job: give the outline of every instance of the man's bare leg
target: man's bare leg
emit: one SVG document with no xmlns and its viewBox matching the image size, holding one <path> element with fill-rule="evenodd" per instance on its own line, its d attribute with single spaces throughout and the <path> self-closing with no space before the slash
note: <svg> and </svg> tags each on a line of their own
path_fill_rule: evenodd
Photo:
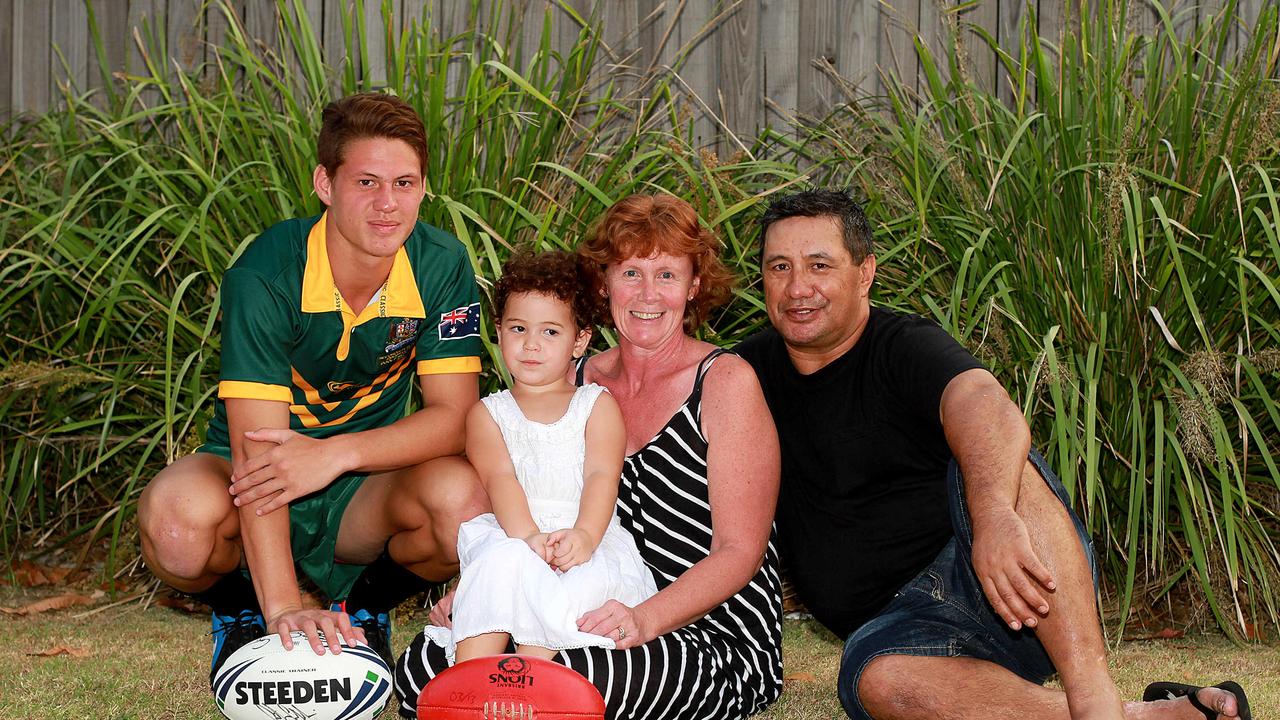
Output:
<svg viewBox="0 0 1280 720">
<path fill-rule="evenodd" d="M 870 662 L 859 683 L 859 697 L 867 711 L 878 720 L 910 720 L 928 718 L 940 720 L 966 720 L 970 718 L 1064 720 L 1071 718 L 1066 693 L 1034 684 L 993 663 L 971 658 L 884 655 Z M 1130 720 L 1203 720 L 1203 715 L 1185 699 L 1145 703 L 1131 702 L 1124 704 L 1124 716 Z M 1199 700 L 1218 710 L 1223 720 L 1236 717 L 1235 696 L 1215 688 L 1204 688 L 1199 693 Z"/>
<path fill-rule="evenodd" d="M 1044 592 L 1050 607 L 1048 614 L 1036 621 L 1034 630 L 1060 675 L 1066 693 L 1041 688 L 994 664 L 970 658 L 937 658 L 899 655 L 883 656 L 870 662 L 859 680 L 858 693 L 863 704 L 877 720 L 923 718 L 982 718 L 1003 717 L 1092 718 L 1139 717 L 1149 712 L 1165 713 L 1161 717 L 1176 717 L 1184 709 L 1192 713 L 1187 720 L 1204 717 L 1185 700 L 1133 705 L 1132 712 L 1124 707 L 1107 668 L 1105 646 L 1096 613 L 1092 572 L 1069 514 L 1030 461 L 1025 464 L 1016 509 L 1028 529 L 1034 551 L 1056 579 L 1056 591 Z M 1204 690 L 1200 700 L 1235 713 L 1234 697 L 1222 691 Z"/>
<path fill-rule="evenodd" d="M 195 453 L 178 460 L 166 468 L 144 489 L 137 506 L 143 557 L 149 569 L 166 584 L 183 592 L 198 593 L 208 589 L 222 576 L 238 568 L 242 557 L 239 535 L 239 519 L 228 490 L 231 467 L 223 458 L 207 453 Z"/>
<path fill-rule="evenodd" d="M 457 534 L 461 523 L 489 510 L 488 498 L 473 469 L 465 459 L 452 456 L 434 459 L 416 466 L 369 476 L 357 491 L 344 513 L 335 549 L 341 562 L 366 564 L 374 560 L 385 548 L 395 562 L 426 580 L 443 581 L 454 576 L 458 571 Z"/>
</svg>

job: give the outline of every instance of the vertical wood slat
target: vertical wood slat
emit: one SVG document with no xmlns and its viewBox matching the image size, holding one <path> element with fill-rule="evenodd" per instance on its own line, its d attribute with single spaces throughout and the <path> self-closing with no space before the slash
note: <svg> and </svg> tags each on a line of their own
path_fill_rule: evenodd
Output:
<svg viewBox="0 0 1280 720">
<path fill-rule="evenodd" d="M 87 30 L 87 11 L 83 0 L 54 0 L 51 4 L 51 45 L 49 55 L 55 94 L 60 93 L 60 86 L 69 85 L 73 92 L 83 92 L 87 87 L 89 64 L 89 40 Z"/>
<path fill-rule="evenodd" d="M 191 73 L 204 61 L 203 32 L 204 22 L 198 0 L 167 0 L 167 40 L 168 56 L 164 64 L 171 75 L 181 68 L 182 72 Z"/>
<path fill-rule="evenodd" d="M 152 38 L 165 39 L 166 26 L 164 22 L 164 12 L 165 0 L 129 0 L 128 23 L 126 29 L 125 42 L 127 49 L 127 71 L 130 75 L 141 76 L 150 74 L 139 40 L 149 45 L 149 52 L 158 48 L 151 44 Z M 165 58 L 152 56 L 150 60 L 154 63 L 163 63 Z M 152 96 L 145 92 L 143 96 Z"/>
<path fill-rule="evenodd" d="M 14 10 L 15 0 L 0 0 L 0 123 L 8 120 L 14 112 L 19 112 L 23 109 L 13 96 L 13 76 L 17 63 L 15 62 L 13 37 L 14 23 Z"/>
<path fill-rule="evenodd" d="M 615 86 L 615 96 L 628 96 L 637 85 L 637 78 L 646 63 L 643 53 L 639 51 L 640 42 L 639 27 L 641 19 L 639 0 L 616 0 L 604 4 L 601 20 L 603 26 L 604 62 L 598 64 L 598 72 L 609 76 Z"/>
<path fill-rule="evenodd" d="M 996 90 L 996 53 L 984 37 L 974 30 L 981 27 L 990 37 L 999 39 L 999 4 L 1016 4 L 1017 0 L 981 0 L 978 4 L 959 18 L 958 31 L 970 63 L 971 81 L 979 88 L 989 93 Z"/>
<path fill-rule="evenodd" d="M 884 26 L 887 16 L 881 10 L 877 0 L 840 0 L 838 24 L 841 42 L 836 61 L 836 69 L 847 87 L 842 87 L 840 101 L 845 102 L 853 101 L 854 97 L 845 97 L 851 90 L 865 95 L 876 96 L 882 95 L 881 78 L 878 70 L 881 44 L 886 39 Z"/>
<path fill-rule="evenodd" d="M 362 80 L 362 89 L 367 90 L 384 86 L 386 82 L 386 27 L 382 17 L 380 0 L 366 0 L 363 6 L 365 37 L 364 58 L 368 65 L 359 69 Z"/>
<path fill-rule="evenodd" d="M 12 92 L 14 107 L 22 111 L 42 112 L 49 107 L 51 96 L 50 51 L 48 39 L 50 35 L 50 5 L 40 2 L 15 2 L 12 18 L 13 37 L 12 42 Z"/>
<path fill-rule="evenodd" d="M 914 40 L 920 25 L 920 2 L 931 2 L 931 0 L 898 0 L 891 6 L 882 6 L 881 29 L 881 38 L 877 60 L 877 65 L 882 73 L 896 75 L 908 90 L 914 90 L 917 86 L 918 62 L 914 46 Z"/>
<path fill-rule="evenodd" d="M 797 81 L 796 109 L 799 114 L 809 119 L 821 119 L 835 106 L 837 95 L 834 81 L 828 73 L 820 69 L 819 65 L 834 68 L 841 53 L 839 29 L 839 6 L 836 0 L 812 0 L 799 5 L 797 30 L 798 34 Z"/>
<path fill-rule="evenodd" d="M 955 40 L 960 21 L 953 13 L 946 13 L 955 0 L 948 0 L 945 5 L 934 0 L 919 0 L 918 6 L 917 36 L 927 48 L 938 73 L 944 83 L 950 80 L 951 74 L 948 57 L 952 44 Z M 917 86 L 922 93 L 927 89 L 927 82 L 924 64 L 919 62 L 919 56 L 915 49 L 907 45 L 907 51 L 917 64 L 918 71 Z M 967 67 L 964 72 L 968 73 L 972 70 Z"/>
<path fill-rule="evenodd" d="M 689 139 L 694 147 L 707 147 L 715 144 L 720 134 L 719 126 L 705 108 L 709 107 L 717 114 L 719 101 L 715 90 L 716 80 L 719 70 L 719 56 L 715 30 L 704 31 L 710 23 L 720 15 L 722 3 L 717 0 L 686 0 L 684 10 L 677 20 L 677 35 L 673 37 L 678 51 L 686 54 L 684 63 L 678 71 L 680 76 L 688 86 L 686 92 L 690 93 L 690 108 L 693 112 L 694 126 L 693 137 Z M 757 0 L 743 0 L 743 6 L 751 4 Z"/>
<path fill-rule="evenodd" d="M 761 109 L 764 101 L 763 64 L 758 50 L 760 43 L 760 5 L 752 0 L 745 0 L 724 19 L 710 41 L 718 43 L 718 78 L 710 87 L 694 86 L 694 90 L 722 118 L 732 134 L 740 139 L 745 136 L 749 138 L 762 119 Z M 737 149 L 739 145 L 726 136 L 721 138 L 719 153 L 728 154 Z M 702 141 L 704 145 L 709 138 Z"/>
<path fill-rule="evenodd" d="M 999 3 L 996 38 L 1000 47 L 1017 58 L 1019 53 L 1018 48 L 1024 41 L 1022 33 L 1024 23 L 1028 18 L 1028 9 L 1025 0 L 1003 0 Z M 1011 76 L 1010 68 L 1004 67 L 997 57 L 994 70 L 997 95 L 1007 106 L 1013 103 L 1015 95 L 1015 86 L 1021 80 Z"/>
<path fill-rule="evenodd" d="M 762 129 L 765 124 L 785 126 L 793 122 L 798 102 L 798 91 L 799 57 L 796 39 L 799 29 L 798 14 L 794 5 L 783 0 L 761 0 L 759 41 L 761 46 L 762 91 L 757 101 L 763 111 L 757 121 L 757 129 Z"/>
</svg>

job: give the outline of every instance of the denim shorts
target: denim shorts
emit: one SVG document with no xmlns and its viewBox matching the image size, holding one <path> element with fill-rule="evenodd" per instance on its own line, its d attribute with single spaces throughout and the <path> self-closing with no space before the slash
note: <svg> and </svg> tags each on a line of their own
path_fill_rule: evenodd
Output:
<svg viewBox="0 0 1280 720">
<path fill-rule="evenodd" d="M 960 470 L 953 459 L 948 469 L 947 482 L 954 535 L 933 562 L 902 588 L 878 615 L 851 634 L 845 643 L 838 680 L 839 699 L 851 719 L 872 720 L 857 696 L 857 684 L 868 662 L 879 656 L 888 654 L 941 657 L 968 657 L 992 662 L 1035 684 L 1043 683 L 1056 672 L 1046 652 L 1032 630 L 1013 631 L 991 608 L 970 562 L 973 536 Z M 1090 564 L 1096 590 L 1098 582 L 1098 570 L 1091 543 L 1082 522 L 1071 510 L 1065 487 L 1034 449 L 1028 458 L 1069 512 Z"/>
</svg>

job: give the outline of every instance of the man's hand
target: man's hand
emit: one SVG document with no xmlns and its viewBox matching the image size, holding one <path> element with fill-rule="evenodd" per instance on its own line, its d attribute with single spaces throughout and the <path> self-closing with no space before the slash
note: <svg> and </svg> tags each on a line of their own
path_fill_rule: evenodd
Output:
<svg viewBox="0 0 1280 720">
<path fill-rule="evenodd" d="M 292 650 L 293 644 L 290 632 L 301 631 L 305 633 L 312 648 L 317 655 L 323 655 L 326 649 L 318 637 L 322 632 L 332 654 L 340 654 L 342 644 L 338 641 L 339 635 L 349 646 L 354 645 L 356 641 L 365 642 L 366 638 L 362 629 L 351 625 L 349 616 L 345 613 L 328 611 L 317 608 L 304 609 L 293 607 L 278 612 L 266 622 L 268 631 L 278 633 L 286 650 Z"/>
<path fill-rule="evenodd" d="M 1041 590 L 1053 591 L 1056 585 L 1052 575 L 1034 552 L 1026 526 L 1021 517 L 1011 508 L 994 510 L 987 510 L 973 516 L 973 538 L 972 563 L 987 598 L 998 615 L 1015 631 L 1023 626 L 1036 627 L 1039 618 L 1048 614 L 1050 608 Z"/>
<path fill-rule="evenodd" d="M 566 528 L 557 530 L 550 534 L 548 544 L 554 548 L 550 561 L 551 565 L 562 572 L 566 571 L 589 560 L 597 544 L 590 537 L 586 531 L 576 528 Z"/>
<path fill-rule="evenodd" d="M 274 443 L 276 447 L 250 458 L 234 471 L 229 489 L 237 506 L 244 506 L 264 497 L 276 495 L 257 509 L 257 515 L 264 515 L 286 506 L 295 499 L 323 489 L 347 469 L 331 451 L 332 443 L 306 436 L 288 429 L 262 428 L 244 433 L 249 441 Z"/>
<path fill-rule="evenodd" d="M 550 536 L 546 533 L 538 532 L 523 538 L 524 542 L 533 550 L 536 555 L 549 564 L 551 563 L 552 553 L 552 548 L 549 541 Z"/>
</svg>

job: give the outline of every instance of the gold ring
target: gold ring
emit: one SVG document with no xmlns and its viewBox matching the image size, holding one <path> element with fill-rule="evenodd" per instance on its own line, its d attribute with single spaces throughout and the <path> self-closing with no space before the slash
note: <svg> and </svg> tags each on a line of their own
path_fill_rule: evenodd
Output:
<svg viewBox="0 0 1280 720">
<path fill-rule="evenodd" d="M 617 630 L 618 630 L 618 634 L 619 640 L 625 639 L 626 635 L 625 629 L 620 625 Z"/>
</svg>

